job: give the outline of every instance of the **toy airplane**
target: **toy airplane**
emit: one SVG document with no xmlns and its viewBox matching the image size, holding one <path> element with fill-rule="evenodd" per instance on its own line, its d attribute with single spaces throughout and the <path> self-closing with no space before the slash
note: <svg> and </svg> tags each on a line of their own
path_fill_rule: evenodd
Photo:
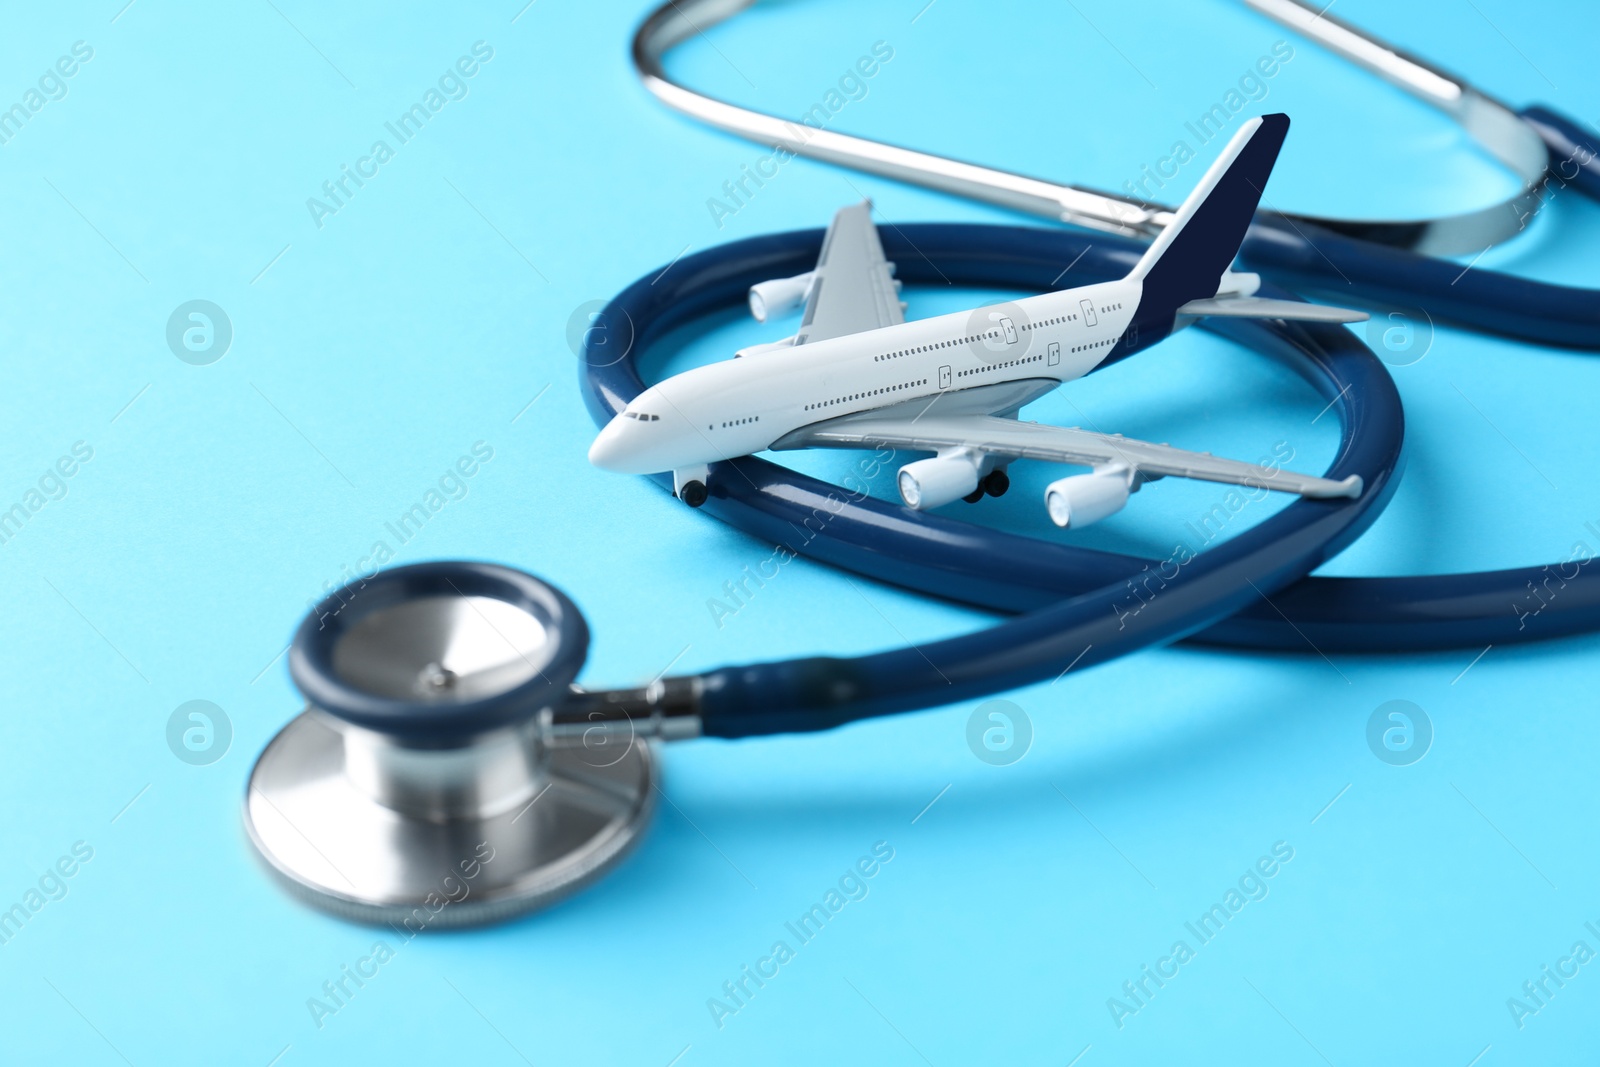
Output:
<svg viewBox="0 0 1600 1067">
<path fill-rule="evenodd" d="M 642 392 L 599 433 L 588 454 L 595 466 L 624 473 L 673 472 L 675 495 L 692 507 L 705 503 L 709 463 L 770 449 L 885 447 L 935 453 L 901 467 L 896 484 L 906 507 L 927 509 L 1006 491 L 1008 462 L 1023 458 L 1090 467 L 1093 472 L 1065 477 L 1048 485 L 1044 502 L 1057 526 L 1084 526 L 1119 511 L 1142 482 L 1172 476 L 1260 487 L 1314 497 L 1359 497 L 1360 477 L 1334 481 L 1100 433 L 1018 421 L 1018 409 L 1063 384 L 1153 344 L 1202 315 L 1337 322 L 1362 321 L 1365 313 L 1305 303 L 1255 298 L 1259 278 L 1229 270 L 1288 130 L 1288 116 L 1274 113 L 1246 123 L 1126 278 L 1032 297 L 1003 305 L 908 322 L 866 202 L 835 215 L 813 273 L 760 283 L 749 290 L 750 311 L 759 321 L 805 304 L 802 324 L 793 338 L 740 350 L 740 358 L 682 372 Z"/>
</svg>

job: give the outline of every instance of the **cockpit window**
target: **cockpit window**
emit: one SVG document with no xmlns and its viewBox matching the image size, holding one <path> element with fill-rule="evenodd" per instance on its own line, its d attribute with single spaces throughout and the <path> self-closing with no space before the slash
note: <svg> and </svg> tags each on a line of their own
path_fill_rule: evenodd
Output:
<svg viewBox="0 0 1600 1067">
<path fill-rule="evenodd" d="M 660 416 L 655 414 L 650 414 L 628 410 L 622 413 L 627 417 L 640 421 L 659 421 Z"/>
</svg>

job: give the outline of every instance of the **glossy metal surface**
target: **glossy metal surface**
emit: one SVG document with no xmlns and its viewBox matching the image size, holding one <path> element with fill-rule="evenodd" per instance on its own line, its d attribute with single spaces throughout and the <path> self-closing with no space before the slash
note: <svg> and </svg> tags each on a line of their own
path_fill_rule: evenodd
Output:
<svg viewBox="0 0 1600 1067">
<path fill-rule="evenodd" d="M 1512 172 L 1522 184 L 1522 192 L 1506 201 L 1464 214 L 1426 221 L 1427 231 L 1413 247 L 1419 251 L 1445 255 L 1479 250 L 1519 232 L 1540 205 L 1539 192 L 1545 180 L 1549 157 L 1547 147 L 1536 131 L 1510 107 L 1471 86 L 1468 82 L 1327 13 L 1328 4 L 1313 6 L 1300 0 L 1243 0 L 1249 7 L 1447 114 L 1484 150 Z M 1322 219 L 1324 225 L 1359 234 L 1361 223 L 1332 224 Z"/>
<path fill-rule="evenodd" d="M 805 156 L 1110 233 L 1153 238 L 1171 218 L 1171 211 L 1150 208 L 1117 195 L 1056 183 L 801 124 L 706 96 L 670 79 L 661 60 L 674 46 L 750 7 L 756 0 L 670 0 L 646 18 L 634 37 L 632 52 L 634 65 L 646 88 L 668 105 L 696 119 L 764 145 L 780 145 Z"/>
<path fill-rule="evenodd" d="M 296 718 L 266 747 L 251 776 L 243 808 L 250 839 L 278 877 L 301 898 L 348 919 L 399 924 L 412 931 L 489 922 L 550 903 L 590 883 L 618 863 L 640 837 L 655 807 L 655 756 L 645 742 L 548 750 L 529 743 L 518 759 L 516 738 L 502 735 L 490 747 L 502 758 L 485 766 L 481 752 L 386 750 L 387 743 L 352 731 L 321 713 L 309 710 Z M 432 776 L 458 787 L 433 793 L 413 787 Z"/>
<path fill-rule="evenodd" d="M 400 700 L 439 701 L 464 700 L 506 691 L 536 676 L 549 660 L 548 635 L 540 620 L 517 606 L 486 596 L 431 596 L 395 605 L 362 617 L 338 643 L 332 660 L 336 672 L 346 683 L 373 694 Z"/>
<path fill-rule="evenodd" d="M 673 80 L 664 70 L 663 56 L 675 46 L 750 7 L 756 0 L 669 0 L 645 19 L 632 41 L 633 64 L 645 87 L 669 106 L 700 121 L 767 146 L 778 145 L 805 156 L 1103 232 L 1152 238 L 1171 221 L 1171 212 L 1104 191 L 1047 181 L 801 124 L 703 95 Z M 1295 215 L 1289 217 L 1383 244 L 1436 256 L 1476 252 L 1519 231 L 1539 205 L 1538 189 L 1544 178 L 1547 156 L 1539 136 L 1507 107 L 1377 40 L 1291 0 L 1247 0 L 1253 7 L 1447 111 L 1474 139 L 1515 173 L 1524 186 L 1519 195 L 1476 211 L 1442 218 L 1418 220 L 1357 220 Z"/>
</svg>

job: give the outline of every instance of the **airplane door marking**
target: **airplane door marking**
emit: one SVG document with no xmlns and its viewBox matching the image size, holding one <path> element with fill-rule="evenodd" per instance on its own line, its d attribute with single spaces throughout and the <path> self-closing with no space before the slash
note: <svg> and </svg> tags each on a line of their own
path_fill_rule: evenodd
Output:
<svg viewBox="0 0 1600 1067">
<path fill-rule="evenodd" d="M 998 321 L 1002 329 L 1006 345 L 1015 344 L 1018 338 L 1017 331 L 1014 322 L 1011 318 L 1002 316 Z"/>
<path fill-rule="evenodd" d="M 1092 301 L 1085 299 L 1080 301 L 1080 305 L 1085 319 L 1085 324 L 1090 327 L 1097 326 L 1097 319 Z"/>
<path fill-rule="evenodd" d="M 1055 366 L 1059 364 L 1060 360 L 1060 344 L 1052 341 L 1048 346 L 1048 366 Z"/>
<path fill-rule="evenodd" d="M 938 377 L 939 389 L 950 389 L 952 378 L 951 368 L 948 364 L 939 368 Z"/>
</svg>

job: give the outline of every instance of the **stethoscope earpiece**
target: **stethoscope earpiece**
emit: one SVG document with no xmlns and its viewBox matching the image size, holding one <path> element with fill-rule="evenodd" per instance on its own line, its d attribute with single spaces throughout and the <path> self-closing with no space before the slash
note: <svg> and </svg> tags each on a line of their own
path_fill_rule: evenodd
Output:
<svg viewBox="0 0 1600 1067">
<path fill-rule="evenodd" d="M 606 872 L 635 844 L 653 811 L 656 770 L 646 736 L 663 734 L 658 715 L 635 726 L 645 692 L 591 696 L 572 688 L 587 651 L 588 629 L 575 605 L 562 592 L 524 572 L 485 563 L 443 562 L 396 568 L 341 588 L 316 607 L 298 629 L 289 653 L 290 673 L 309 706 L 269 743 L 250 777 L 244 815 L 251 840 L 274 871 L 300 896 L 345 917 L 418 929 L 488 922 L 551 902 Z"/>
</svg>

